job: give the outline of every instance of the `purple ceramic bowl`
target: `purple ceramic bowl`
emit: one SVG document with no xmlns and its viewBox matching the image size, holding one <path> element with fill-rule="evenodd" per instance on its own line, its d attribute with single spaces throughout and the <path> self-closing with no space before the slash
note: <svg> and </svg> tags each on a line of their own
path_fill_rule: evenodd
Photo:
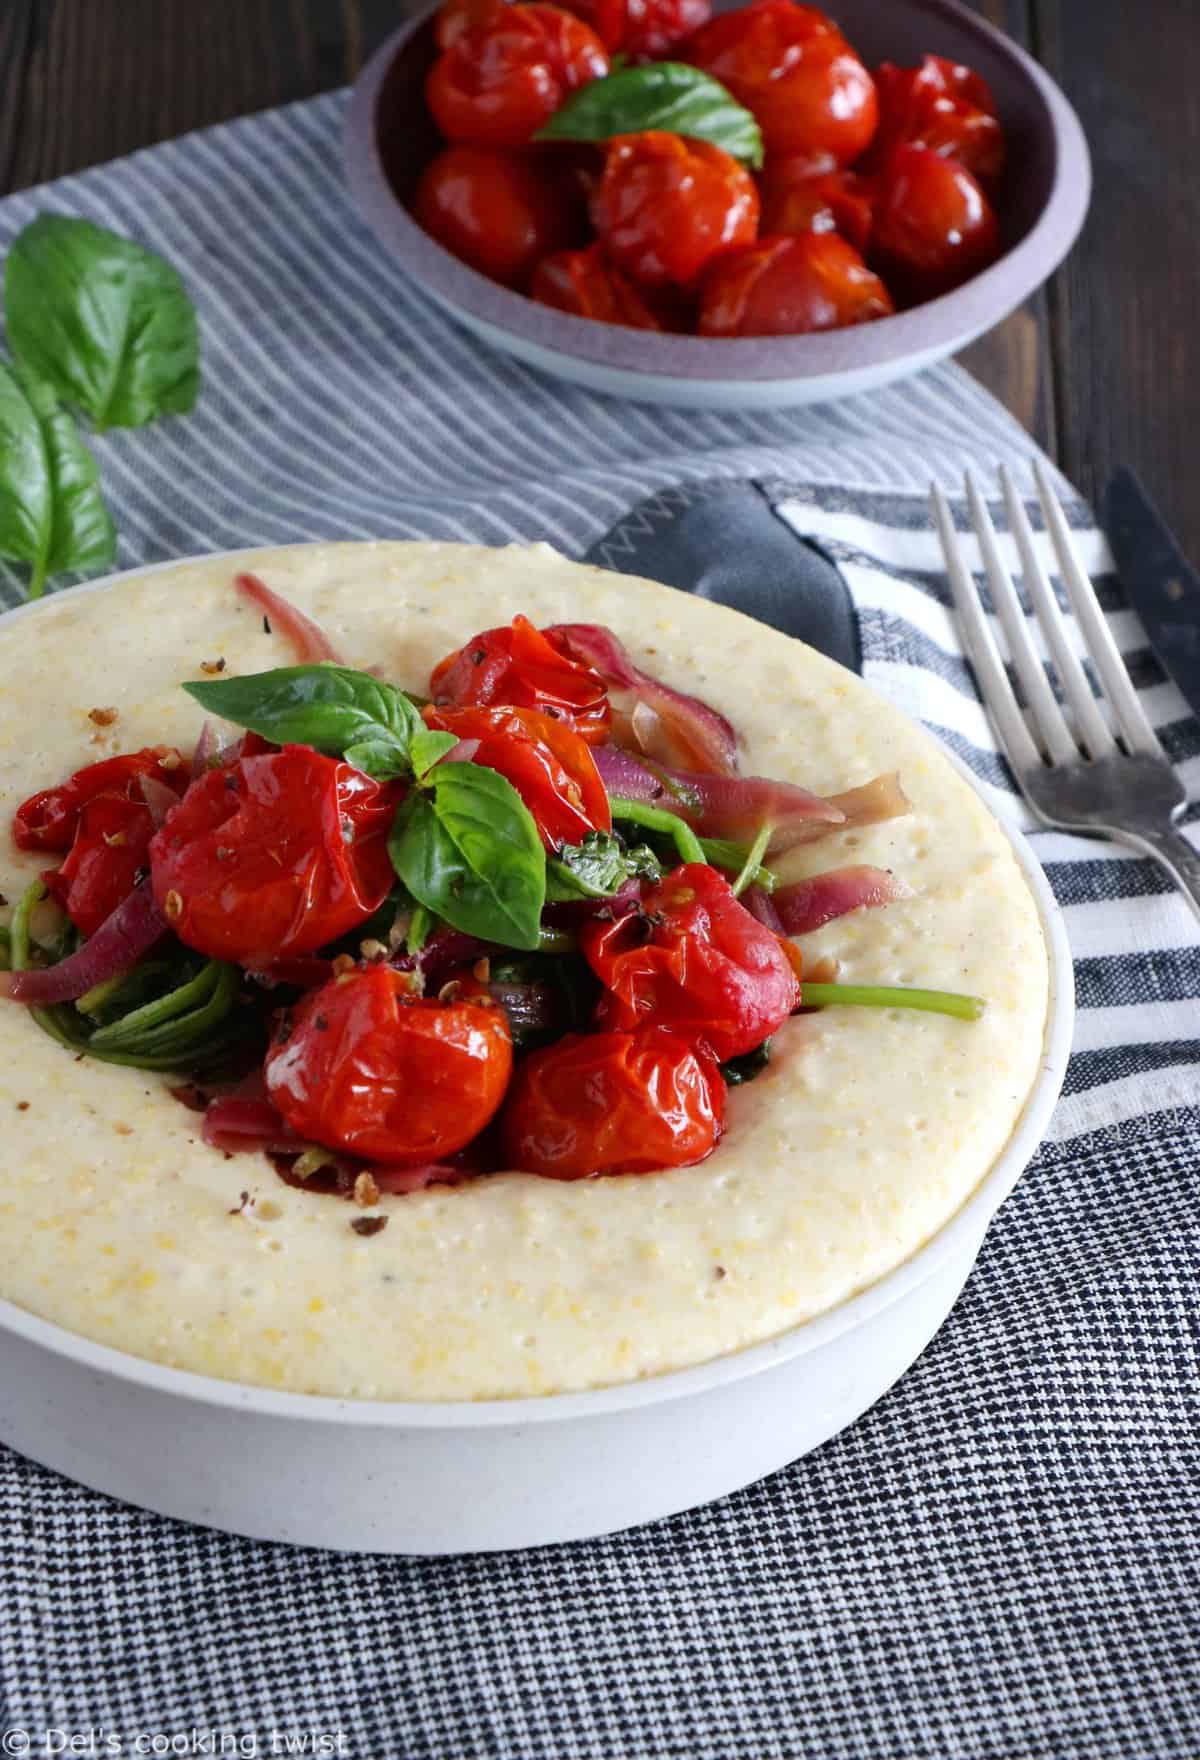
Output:
<svg viewBox="0 0 1200 1760">
<path fill-rule="evenodd" d="M 847 36 L 871 67 L 884 60 L 912 66 L 927 52 L 967 63 L 991 85 L 1009 142 L 1009 165 L 997 201 L 1006 247 L 998 261 L 955 291 L 902 314 L 850 329 L 793 337 L 719 339 L 651 333 L 570 316 L 503 288 L 456 259 L 415 223 L 404 204 L 440 142 L 423 104 L 424 79 L 435 57 L 431 8 L 391 36 L 365 67 L 352 93 L 344 157 L 350 192 L 365 220 L 407 273 L 457 320 L 496 347 L 551 373 L 602 391 L 643 401 L 726 410 L 785 407 L 845 396 L 895 380 L 961 349 L 1016 308 L 1051 274 L 1069 250 L 1084 220 L 1090 192 L 1090 161 L 1081 126 L 1066 98 L 1037 64 L 1010 40 L 952 0 L 837 0 L 832 8 Z M 715 0 L 715 11 L 731 10 L 738 0 Z"/>
</svg>

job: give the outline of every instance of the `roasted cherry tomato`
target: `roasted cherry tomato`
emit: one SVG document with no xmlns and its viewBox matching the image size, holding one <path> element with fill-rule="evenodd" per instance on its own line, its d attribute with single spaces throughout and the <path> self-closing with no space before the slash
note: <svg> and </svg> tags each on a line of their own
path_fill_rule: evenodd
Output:
<svg viewBox="0 0 1200 1760">
<path fill-rule="evenodd" d="M 383 963 L 352 971 L 309 993 L 285 1020 L 267 1055 L 264 1074 L 269 1097 L 291 1127 L 304 1139 L 383 1163 L 417 1164 L 437 1161 L 463 1147 L 489 1123 L 503 1099 L 512 1069 L 511 1037 L 504 1009 L 488 1000 L 463 999 L 448 1003 L 413 996 L 410 977 Z"/>
<path fill-rule="evenodd" d="M 715 256 L 731 247 L 750 242 L 756 234 L 759 204 L 757 189 L 748 172 L 720 147 L 658 130 L 614 138 L 609 146 L 603 175 L 593 203 L 593 220 L 611 259 L 636 280 L 650 287 L 692 285 Z"/>
<path fill-rule="evenodd" d="M 590 830 L 611 830 L 611 813 L 607 795 L 588 744 L 564 721 L 527 709 L 505 707 L 448 709 L 431 707 L 424 712 L 428 725 L 454 733 L 458 739 L 479 741 L 472 761 L 495 770 L 508 779 L 527 806 L 548 850 L 579 842 Z"/>
<path fill-rule="evenodd" d="M 800 986 L 776 935 L 754 918 L 735 897 L 728 881 L 706 864 L 680 866 L 646 894 L 640 910 L 609 922 L 596 919 L 581 930 L 581 950 L 607 990 L 597 1007 L 597 1023 L 604 1028 L 631 1030 L 649 1020 L 670 1028 L 690 1041 L 705 1043 L 721 1062 L 753 1049 L 776 1030 L 800 1003 Z"/>
<path fill-rule="evenodd" d="M 196 780 L 154 836 L 149 851 L 154 898 L 181 941 L 211 956 L 255 966 L 282 955 L 307 953 L 353 930 L 379 908 L 395 880 L 385 842 L 402 792 L 396 784 L 382 785 L 349 765 L 302 746 L 286 746 L 276 753 L 246 757 Z"/>
<path fill-rule="evenodd" d="M 545 258 L 535 271 L 530 287 L 530 295 L 536 301 L 574 315 L 645 330 L 662 331 L 666 326 L 639 289 L 608 260 L 601 245 L 594 244 L 585 249 L 566 251 Z"/>
<path fill-rule="evenodd" d="M 179 793 L 187 785 L 188 771 L 176 749 L 157 746 L 99 761 L 74 773 L 63 785 L 33 795 L 18 808 L 13 821 L 13 837 L 19 849 L 69 850 L 74 840 L 83 806 L 100 793 L 117 792 L 136 800 L 144 799 L 135 779 L 144 775 L 153 777 Z"/>
<path fill-rule="evenodd" d="M 860 252 L 865 252 L 870 235 L 874 198 L 871 186 L 854 172 L 838 169 L 812 170 L 813 162 L 809 157 L 793 155 L 769 159 L 760 180 L 762 207 L 760 229 L 763 236 L 837 232 Z"/>
<path fill-rule="evenodd" d="M 710 0 L 626 0 L 624 29 L 619 46 L 628 56 L 648 59 L 661 58 L 707 22 L 712 14 Z"/>
<path fill-rule="evenodd" d="M 700 29 L 687 43 L 683 56 L 727 87 L 758 119 L 768 153 L 828 153 L 842 166 L 855 160 L 871 142 L 879 114 L 872 77 L 833 23 L 819 10 L 787 0 L 761 0 L 755 4 L 722 14 Z"/>
<path fill-rule="evenodd" d="M 549 4 L 516 4 L 460 33 L 431 69 L 426 86 L 427 104 L 440 131 L 452 142 L 483 146 L 516 147 L 525 144 L 575 90 L 608 72 L 609 60 L 604 45 L 589 27 L 569 13 Z"/>
<path fill-rule="evenodd" d="M 711 1152 L 721 1134 L 725 1099 L 724 1084 L 713 1055 L 662 1026 L 646 1026 L 633 1033 L 611 1032 L 568 1036 L 529 1057 L 518 1067 L 500 1123 L 506 1165 L 515 1169 L 565 1181 L 605 1174 L 641 1173 L 699 1162 Z"/>
<path fill-rule="evenodd" d="M 871 163 L 878 168 L 885 166 L 893 149 L 903 143 L 924 146 L 961 164 L 986 186 L 995 183 L 1003 169 L 1006 151 L 1005 135 L 997 116 L 993 94 L 985 81 L 968 67 L 928 54 L 918 67 L 902 68 L 886 62 L 875 74 L 880 106 L 880 124 L 871 152 Z"/>
<path fill-rule="evenodd" d="M 606 683 L 591 667 L 571 657 L 564 645 L 540 631 L 523 615 L 517 615 L 509 626 L 484 631 L 436 664 L 430 678 L 430 693 L 436 708 L 502 705 L 532 709 L 553 719 L 566 720 L 588 743 L 604 743 L 611 719 Z"/>
<path fill-rule="evenodd" d="M 148 848 L 155 831 L 155 820 L 146 804 L 115 790 L 98 794 L 82 808 L 72 848 L 59 869 L 44 876 L 48 888 L 80 932 L 89 937 L 133 891 L 149 868 Z"/>
<path fill-rule="evenodd" d="M 927 148 L 902 146 L 893 151 L 880 180 L 872 243 L 872 259 L 900 301 L 911 304 L 951 290 L 989 264 L 999 252 L 999 227 L 993 210 L 978 182 L 962 166 Z"/>
<path fill-rule="evenodd" d="M 710 0 L 564 0 L 562 9 L 574 14 L 591 28 L 611 53 L 619 50 L 632 57 L 659 57 L 708 20 L 711 14 Z M 437 17 L 436 37 L 439 48 L 447 49 L 468 27 L 494 20 L 512 0 L 446 0 Z"/>
<path fill-rule="evenodd" d="M 836 233 L 805 233 L 795 237 L 767 238 L 718 260 L 709 272 L 702 287 L 698 332 L 710 336 L 742 336 L 796 334 L 860 324 L 888 315 L 895 309 L 884 283 L 869 269 L 857 251 Z"/>
<path fill-rule="evenodd" d="M 421 226 L 456 256 L 493 279 L 516 288 L 523 288 L 538 261 L 579 237 L 584 216 L 582 198 L 550 166 L 524 153 L 457 145 L 440 154 L 423 172 L 414 198 L 413 211 Z"/>
</svg>

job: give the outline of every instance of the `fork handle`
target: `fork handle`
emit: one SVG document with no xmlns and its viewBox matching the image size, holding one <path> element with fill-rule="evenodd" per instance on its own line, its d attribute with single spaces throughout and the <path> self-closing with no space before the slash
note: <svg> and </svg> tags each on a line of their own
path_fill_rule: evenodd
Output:
<svg viewBox="0 0 1200 1760">
<path fill-rule="evenodd" d="M 1121 839 L 1153 856 L 1166 870 L 1200 919 L 1200 853 L 1176 826 L 1168 826 L 1162 830 L 1143 833 L 1121 833 Z"/>
</svg>

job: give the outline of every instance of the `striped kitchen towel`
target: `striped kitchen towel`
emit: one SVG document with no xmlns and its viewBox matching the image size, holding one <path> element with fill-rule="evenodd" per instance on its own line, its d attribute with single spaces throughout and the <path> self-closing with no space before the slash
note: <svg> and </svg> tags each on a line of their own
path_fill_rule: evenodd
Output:
<svg viewBox="0 0 1200 1760">
<path fill-rule="evenodd" d="M 1038 833 L 1038 848 L 1069 919 L 1081 1009 L 1076 1054 L 1049 1140 L 991 1230 L 979 1266 L 951 1319 L 909 1376 L 854 1428 L 801 1463 L 718 1505 L 629 1535 L 538 1554 L 419 1561 L 323 1555 L 232 1540 L 123 1508 L 0 1450 L 0 1700 L 6 1752 L 62 1753 L 73 1734 L 98 1753 L 277 1754 L 280 1731 L 361 1760 L 1188 1760 L 1200 1752 L 1200 1530 L 1194 1438 L 1200 1259 L 1195 1222 L 1200 1171 L 1200 939 L 1186 911 L 1151 864 L 1104 843 Z M 630 522 L 663 517 L 714 480 L 753 480 L 837 561 L 857 603 L 867 678 L 966 759 L 1000 813 L 1022 817 L 959 648 L 923 496 L 930 478 L 955 491 L 963 464 L 1008 463 L 1027 486 L 1031 441 L 955 367 L 826 409 L 744 417 L 640 408 L 551 382 L 486 350 L 425 304 L 348 210 L 337 160 L 345 98 L 337 95 L 220 128 L 0 203 L 0 250 L 38 210 L 79 214 L 140 238 L 179 264 L 200 306 L 207 379 L 194 416 L 95 442 L 120 529 L 121 566 L 262 542 L 377 536 L 549 541 L 575 555 L 603 540 L 616 567 Z M 1200 790 L 1200 730 L 1148 654 L 1085 506 L 1070 512 L 1153 722 L 1193 790 Z"/>
</svg>

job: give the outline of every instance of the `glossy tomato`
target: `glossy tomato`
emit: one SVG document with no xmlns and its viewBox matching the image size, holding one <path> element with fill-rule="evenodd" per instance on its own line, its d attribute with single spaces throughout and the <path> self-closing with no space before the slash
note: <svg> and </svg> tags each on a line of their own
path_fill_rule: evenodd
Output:
<svg viewBox="0 0 1200 1760">
<path fill-rule="evenodd" d="M 177 749 L 161 746 L 105 759 L 79 770 L 57 787 L 41 791 L 25 800 L 15 813 L 12 828 L 14 841 L 21 850 L 67 851 L 74 840 L 82 811 L 86 803 L 101 793 L 118 793 L 129 799 L 143 800 L 138 779 L 149 775 L 179 794 L 185 788 L 190 777 Z"/>
<path fill-rule="evenodd" d="M 431 707 L 424 712 L 428 725 L 454 733 L 462 741 L 479 741 L 472 761 L 498 771 L 513 785 L 531 814 L 547 849 L 576 844 L 590 831 L 612 829 L 608 797 L 588 744 L 566 722 L 528 709 L 506 707 L 446 709 Z"/>
<path fill-rule="evenodd" d="M 611 1032 L 569 1036 L 527 1058 L 517 1070 L 500 1122 L 506 1166 L 563 1181 L 605 1174 L 642 1173 L 699 1162 L 710 1153 L 722 1132 L 725 1098 L 724 1084 L 712 1054 L 661 1026 L 646 1026 L 633 1033 Z"/>
<path fill-rule="evenodd" d="M 866 68 L 829 18 L 817 9 L 787 0 L 761 0 L 756 4 L 722 14 L 696 32 L 682 52 L 685 58 L 725 85 L 758 119 L 768 153 L 830 154 L 837 164 L 848 165 L 868 147 L 877 125 L 878 107 L 874 83 Z"/>
<path fill-rule="evenodd" d="M 711 15 L 711 0 L 626 0 L 624 28 L 619 46 L 631 58 L 661 58 L 708 21 Z"/>
<path fill-rule="evenodd" d="M 525 616 L 518 614 L 511 624 L 482 632 L 434 666 L 430 679 L 430 694 L 436 708 L 505 705 L 529 709 L 568 722 L 588 743 L 602 743 L 607 738 L 611 715 L 605 681 L 590 666 L 571 657 L 564 645 L 538 630 Z"/>
<path fill-rule="evenodd" d="M 584 220 L 582 195 L 550 166 L 526 153 L 457 145 L 441 153 L 423 172 L 414 198 L 413 211 L 421 226 L 456 256 L 492 279 L 522 289 L 539 260 L 573 241 L 580 233 Z"/>
<path fill-rule="evenodd" d="M 445 1003 L 413 996 L 410 977 L 383 963 L 351 971 L 308 994 L 290 1014 L 268 1052 L 264 1072 L 268 1096 L 290 1126 L 304 1139 L 383 1163 L 419 1164 L 436 1161 L 462 1148 L 490 1122 L 504 1096 L 512 1069 L 511 1035 L 503 1008 L 474 998 Z"/>
<path fill-rule="evenodd" d="M 479 146 L 522 147 L 576 89 L 607 73 L 610 60 L 602 42 L 584 22 L 554 6 L 537 3 L 512 5 L 461 32 L 435 62 L 426 85 L 426 101 L 435 122 L 448 141 Z"/>
<path fill-rule="evenodd" d="M 880 108 L 880 124 L 871 154 L 872 166 L 884 168 L 893 149 L 903 143 L 924 146 L 965 166 L 984 186 L 994 183 L 1003 171 L 1007 145 L 991 91 L 983 79 L 966 66 L 928 54 L 917 67 L 901 68 L 887 62 L 876 71 Z"/>
<path fill-rule="evenodd" d="M 573 315 L 644 330 L 661 331 L 667 327 L 635 284 L 609 261 L 602 245 L 594 244 L 585 249 L 561 252 L 544 259 L 535 272 L 530 287 L 530 295 L 536 301 Z"/>
<path fill-rule="evenodd" d="M 753 1049 L 773 1033 L 800 1003 L 800 986 L 776 935 L 754 918 L 735 897 L 728 881 L 706 864 L 687 864 L 675 870 L 644 896 L 641 910 L 610 922 L 595 920 L 581 930 L 581 949 L 605 988 L 595 1017 L 602 1027 L 629 1031 L 648 1021 L 671 1028 L 690 1041 L 705 1043 L 722 1062 Z"/>
<path fill-rule="evenodd" d="M 872 240 L 872 260 L 902 303 L 914 303 L 951 290 L 989 264 L 999 252 L 999 229 L 994 211 L 976 179 L 960 165 L 927 148 L 904 145 L 894 150 L 881 177 Z"/>
<path fill-rule="evenodd" d="M 755 238 L 759 205 L 757 188 L 748 172 L 729 153 L 709 143 L 656 130 L 615 138 L 609 145 L 604 172 L 593 203 L 593 220 L 608 253 L 617 266 L 648 287 L 691 286 L 718 253 Z"/>
<path fill-rule="evenodd" d="M 707 336 L 753 336 L 807 333 L 863 323 L 888 315 L 895 309 L 884 283 L 869 269 L 857 251 L 835 232 L 765 239 L 720 259 L 706 277 L 702 289 L 698 331 Z"/>
<path fill-rule="evenodd" d="M 195 781 L 149 844 L 154 899 L 181 940 L 204 953 L 253 967 L 281 956 L 310 952 L 353 930 L 379 908 L 395 881 L 385 842 L 402 792 L 397 784 L 382 785 L 349 765 L 302 746 L 285 746 L 279 752 L 244 757 Z"/>
<path fill-rule="evenodd" d="M 854 172 L 833 168 L 814 171 L 811 157 L 792 155 L 769 158 L 760 181 L 762 209 L 759 229 L 763 236 L 837 232 L 859 252 L 866 251 L 871 229 L 874 195 L 870 184 Z"/>
<path fill-rule="evenodd" d="M 114 790 L 95 795 L 82 809 L 71 850 L 58 870 L 44 876 L 49 891 L 83 935 L 90 936 L 134 890 L 149 869 L 148 848 L 155 831 L 155 820 L 146 804 Z"/>
<path fill-rule="evenodd" d="M 467 30 L 495 22 L 513 0 L 445 0 L 435 19 L 435 39 L 439 50 L 449 49 Z"/>
</svg>

